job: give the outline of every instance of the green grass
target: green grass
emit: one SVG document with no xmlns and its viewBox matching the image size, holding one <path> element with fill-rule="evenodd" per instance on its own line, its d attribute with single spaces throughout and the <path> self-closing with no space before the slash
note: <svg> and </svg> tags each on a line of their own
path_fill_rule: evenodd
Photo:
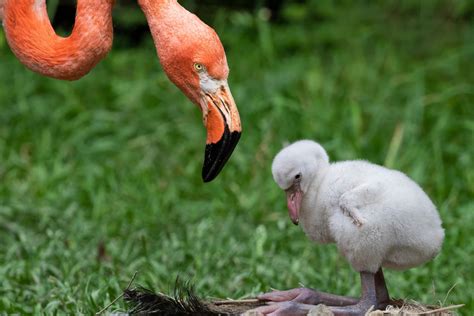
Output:
<svg viewBox="0 0 474 316">
<path fill-rule="evenodd" d="M 438 11 L 390 14 L 384 9 L 371 6 L 364 8 L 326 9 L 323 19 L 299 14 L 298 7 L 288 7 L 289 25 L 269 25 L 262 13 L 217 13 L 214 23 L 225 45 L 231 70 L 230 85 L 240 110 L 244 130 L 239 146 L 221 175 L 211 184 L 203 184 L 200 177 L 205 135 L 198 110 L 170 84 L 161 70 L 150 41 L 139 49 L 115 50 L 89 75 L 77 82 L 59 82 L 29 72 L 13 57 L 0 34 L 0 313 L 95 313 L 121 293 L 135 271 L 140 271 L 135 282 L 168 293 L 177 275 L 194 282 L 199 295 L 237 298 L 274 288 L 284 289 L 304 285 L 344 294 L 359 295 L 358 275 L 344 262 L 333 245 L 320 246 L 310 243 L 299 228 L 290 224 L 283 194 L 273 182 L 270 170 L 272 158 L 285 142 L 304 138 L 319 139 L 334 160 L 361 158 L 402 170 L 420 183 L 438 206 L 447 233 L 442 253 L 431 263 L 403 272 L 385 273 L 392 296 L 413 299 L 426 303 L 467 304 L 459 313 L 470 316 L 474 311 L 474 244 L 471 237 L 474 220 L 474 48 L 472 20 L 446 17 Z M 96 259 L 100 243 L 105 246 L 106 258 Z M 109 310 L 127 310 L 121 300 Z"/>
</svg>

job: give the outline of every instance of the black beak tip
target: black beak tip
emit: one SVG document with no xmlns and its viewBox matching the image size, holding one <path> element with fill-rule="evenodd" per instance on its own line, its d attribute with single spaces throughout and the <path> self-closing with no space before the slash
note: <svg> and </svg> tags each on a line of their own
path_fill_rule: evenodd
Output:
<svg viewBox="0 0 474 316">
<path fill-rule="evenodd" d="M 202 178 L 205 183 L 209 182 L 216 178 L 230 157 L 238 142 L 240 138 L 241 134 L 240 132 L 230 132 L 226 126 L 223 137 L 216 143 L 207 144 L 205 150 L 205 155 L 204 162 L 202 170 Z"/>
<path fill-rule="evenodd" d="M 213 174 L 209 173 L 205 175 L 203 172 L 202 178 L 204 183 L 208 183 L 215 179 L 216 178 L 218 174 Z"/>
<path fill-rule="evenodd" d="M 204 168 L 204 166 L 203 165 L 202 176 L 203 182 L 206 183 L 210 182 L 216 178 L 218 174 L 215 172 L 211 172 L 210 168 Z M 207 152 L 207 147 L 210 145 L 206 145 L 206 150 Z"/>
</svg>

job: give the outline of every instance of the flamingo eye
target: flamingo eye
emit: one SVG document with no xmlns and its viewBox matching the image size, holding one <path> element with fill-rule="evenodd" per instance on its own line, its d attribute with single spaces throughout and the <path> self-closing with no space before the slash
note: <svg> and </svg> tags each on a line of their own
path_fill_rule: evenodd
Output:
<svg viewBox="0 0 474 316">
<path fill-rule="evenodd" d="M 202 64 L 198 63 L 194 63 L 194 69 L 199 72 L 203 70 L 204 70 L 204 66 Z"/>
</svg>

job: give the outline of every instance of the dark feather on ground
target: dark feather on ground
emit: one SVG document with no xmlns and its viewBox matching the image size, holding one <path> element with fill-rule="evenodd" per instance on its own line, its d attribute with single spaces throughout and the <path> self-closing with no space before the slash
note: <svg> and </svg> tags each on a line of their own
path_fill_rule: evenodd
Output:
<svg viewBox="0 0 474 316">
<path fill-rule="evenodd" d="M 139 314 L 143 313 L 153 315 L 161 315 L 165 316 L 170 315 L 219 315 L 213 311 L 195 294 L 193 286 L 188 282 L 182 282 L 178 277 L 175 284 L 173 297 L 160 293 L 156 293 L 143 287 L 139 287 L 125 290 L 124 295 L 124 300 L 132 307 L 129 313 L 132 314 Z"/>
<path fill-rule="evenodd" d="M 218 301 L 211 301 L 200 298 L 195 293 L 194 288 L 190 282 L 183 282 L 178 278 L 175 283 L 174 292 L 172 296 L 160 293 L 156 293 L 143 287 L 137 287 L 125 290 L 123 298 L 130 307 L 129 314 L 140 314 L 168 316 L 175 315 L 193 315 L 202 316 L 225 315 L 239 315 L 249 310 L 264 304 L 255 300 L 244 300 L 234 301 L 230 300 Z"/>
</svg>

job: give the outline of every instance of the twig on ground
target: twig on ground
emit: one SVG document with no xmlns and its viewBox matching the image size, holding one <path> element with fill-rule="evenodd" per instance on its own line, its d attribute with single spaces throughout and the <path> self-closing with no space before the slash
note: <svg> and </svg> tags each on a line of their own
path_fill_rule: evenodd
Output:
<svg viewBox="0 0 474 316">
<path fill-rule="evenodd" d="M 441 305 L 445 305 L 446 302 L 450 294 L 458 284 L 459 283 L 455 283 L 448 291 Z"/>
<path fill-rule="evenodd" d="M 457 305 L 453 305 L 445 307 L 443 307 L 436 309 L 423 312 L 418 313 L 418 315 L 425 315 L 440 312 L 447 311 L 463 307 L 466 304 L 459 304 Z"/>
<path fill-rule="evenodd" d="M 138 273 L 136 270 L 132 277 L 125 290 L 109 304 L 101 310 L 100 311 L 96 313 L 96 315 L 100 315 L 102 314 L 116 302 L 121 298 L 122 298 L 127 290 L 129 290 L 129 289 L 132 284 Z"/>
<path fill-rule="evenodd" d="M 248 304 L 257 303 L 261 301 L 257 299 L 247 299 L 235 300 L 229 299 L 231 300 L 225 300 L 213 301 L 212 303 L 215 305 L 219 305 L 236 304 Z"/>
</svg>

